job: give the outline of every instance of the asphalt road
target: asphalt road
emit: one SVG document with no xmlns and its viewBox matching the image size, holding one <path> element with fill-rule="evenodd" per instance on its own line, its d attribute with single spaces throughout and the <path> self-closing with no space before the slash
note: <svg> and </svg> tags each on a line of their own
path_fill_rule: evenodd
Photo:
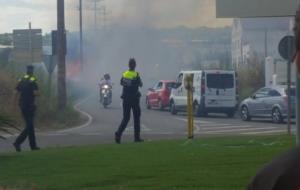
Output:
<svg viewBox="0 0 300 190">
<path fill-rule="evenodd" d="M 121 101 L 119 97 L 115 95 L 113 104 L 107 109 L 105 109 L 100 105 L 96 96 L 92 96 L 80 102 L 79 109 L 91 118 L 88 124 L 74 128 L 61 131 L 42 133 L 37 132 L 37 142 L 41 148 L 50 147 L 72 146 L 93 144 L 106 143 L 114 143 L 114 133 L 121 121 L 122 112 Z M 241 121 L 241 119 L 237 116 L 234 118 L 228 118 L 224 115 L 214 115 L 212 114 L 205 118 L 195 118 L 195 137 L 207 136 L 232 135 L 259 135 L 282 134 L 286 133 L 286 124 L 274 124 L 268 119 L 261 119 L 248 122 Z M 141 103 L 142 109 L 141 130 L 142 137 L 147 141 L 162 139 L 169 139 L 186 138 L 187 134 L 187 130 L 186 123 L 187 121 L 185 113 L 180 113 L 175 116 L 171 115 L 168 111 L 148 110 L 145 107 L 143 99 Z M 9 151 L 15 151 L 11 145 L 15 138 L 15 136 L 11 136 L 5 141 L 0 140 L 0 151 L 4 152 Z M 123 143 L 133 142 L 133 124 L 131 120 L 126 130 L 122 139 Z M 28 150 L 28 144 L 26 141 L 21 148 Z M 293 124 L 293 129 L 294 131 L 295 124 Z"/>
</svg>

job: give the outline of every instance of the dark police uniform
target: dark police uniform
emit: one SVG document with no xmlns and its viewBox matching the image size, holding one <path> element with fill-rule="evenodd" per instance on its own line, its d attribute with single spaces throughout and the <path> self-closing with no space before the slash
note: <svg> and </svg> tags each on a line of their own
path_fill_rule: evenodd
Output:
<svg viewBox="0 0 300 190">
<path fill-rule="evenodd" d="M 124 72 L 121 81 L 121 85 L 123 86 L 123 90 L 121 98 L 123 99 L 123 119 L 116 133 L 115 132 L 117 144 L 118 143 L 120 143 L 120 139 L 130 119 L 130 114 L 131 110 L 133 111 L 134 121 L 134 137 L 136 142 L 141 141 L 140 136 L 140 118 L 141 114 L 140 103 L 140 99 L 141 95 L 138 88 L 142 86 L 142 82 L 138 72 L 132 71 L 128 71 Z"/>
<path fill-rule="evenodd" d="M 32 150 L 37 149 L 37 148 L 34 129 L 34 119 L 36 107 L 35 104 L 35 96 L 34 92 L 38 90 L 38 87 L 37 82 L 35 77 L 30 75 L 25 75 L 19 82 L 16 88 L 16 90 L 20 93 L 19 106 L 26 125 L 24 129 L 20 135 L 17 138 L 14 144 L 19 147 L 25 140 L 28 135 L 29 138 L 29 143 Z"/>
</svg>

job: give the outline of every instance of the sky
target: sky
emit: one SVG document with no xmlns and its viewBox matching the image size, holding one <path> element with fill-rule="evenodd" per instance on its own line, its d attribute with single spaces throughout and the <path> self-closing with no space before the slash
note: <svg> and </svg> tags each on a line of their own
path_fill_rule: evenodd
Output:
<svg viewBox="0 0 300 190">
<path fill-rule="evenodd" d="M 108 17 L 111 24 L 143 25 L 160 28 L 169 28 L 181 26 L 192 27 L 194 28 L 203 26 L 214 27 L 219 27 L 231 25 L 231 19 L 215 19 L 215 0 L 105 0 L 100 4 L 105 4 L 109 13 L 110 13 Z M 56 0 L 0 0 L 2 9 L 0 13 L 0 33 L 10 32 L 14 29 L 27 28 L 30 21 L 32 23 L 33 28 L 42 28 L 44 32 L 48 32 L 56 28 Z M 78 31 L 78 0 L 65 0 L 66 16 L 66 28 L 70 31 Z M 91 26 L 94 20 L 93 4 L 94 0 L 83 0 L 84 4 L 84 22 Z"/>
</svg>

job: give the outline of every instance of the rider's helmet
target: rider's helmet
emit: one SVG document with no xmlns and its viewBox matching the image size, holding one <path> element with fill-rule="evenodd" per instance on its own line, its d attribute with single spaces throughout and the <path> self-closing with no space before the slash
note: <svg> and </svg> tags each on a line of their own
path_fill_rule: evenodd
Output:
<svg viewBox="0 0 300 190">
<path fill-rule="evenodd" d="M 105 75 L 104 73 L 104 79 L 106 80 L 110 80 L 110 76 L 107 72 Z"/>
</svg>

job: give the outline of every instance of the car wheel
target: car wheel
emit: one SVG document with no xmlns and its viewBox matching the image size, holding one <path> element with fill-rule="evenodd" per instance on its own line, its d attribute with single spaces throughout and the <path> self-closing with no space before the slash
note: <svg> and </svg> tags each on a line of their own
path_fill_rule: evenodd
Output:
<svg viewBox="0 0 300 190">
<path fill-rule="evenodd" d="M 170 105 L 170 112 L 172 115 L 176 115 L 177 113 L 176 107 L 174 102 L 171 102 Z"/>
<path fill-rule="evenodd" d="M 146 105 L 147 109 L 151 109 L 151 106 L 149 101 L 147 97 L 146 100 Z"/>
<path fill-rule="evenodd" d="M 241 114 L 240 112 L 242 120 L 245 121 L 250 121 L 251 120 L 251 116 L 249 115 L 249 111 L 247 107 L 248 106 L 242 106 L 241 110 Z"/>
<path fill-rule="evenodd" d="M 164 107 L 161 100 L 160 99 L 158 103 L 158 107 L 162 112 L 164 109 Z"/>
<path fill-rule="evenodd" d="M 273 123 L 278 123 L 278 124 L 283 122 L 283 118 L 281 113 L 279 109 L 280 108 L 274 108 L 272 112 L 272 119 Z"/>
</svg>

